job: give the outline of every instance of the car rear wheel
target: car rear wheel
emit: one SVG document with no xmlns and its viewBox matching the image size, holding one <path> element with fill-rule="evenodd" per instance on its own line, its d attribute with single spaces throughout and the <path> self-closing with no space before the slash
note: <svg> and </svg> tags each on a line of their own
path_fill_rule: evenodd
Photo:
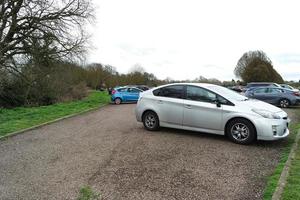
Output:
<svg viewBox="0 0 300 200">
<path fill-rule="evenodd" d="M 235 119 L 231 121 L 230 121 L 226 129 L 226 133 L 230 140 L 236 143 L 241 144 L 249 144 L 253 142 L 256 138 L 256 132 L 254 127 L 252 124 L 252 123 L 245 119 Z"/>
<path fill-rule="evenodd" d="M 117 105 L 121 104 L 122 100 L 120 98 L 116 98 L 114 101 L 116 105 L 117 103 Z"/>
<path fill-rule="evenodd" d="M 144 126 L 147 130 L 154 131 L 158 130 L 159 128 L 159 119 L 156 113 L 151 111 L 147 111 L 143 116 L 143 122 Z"/>
<path fill-rule="evenodd" d="M 286 108 L 290 106 L 290 101 L 287 99 L 281 99 L 279 102 L 279 106 L 282 108 Z"/>
</svg>

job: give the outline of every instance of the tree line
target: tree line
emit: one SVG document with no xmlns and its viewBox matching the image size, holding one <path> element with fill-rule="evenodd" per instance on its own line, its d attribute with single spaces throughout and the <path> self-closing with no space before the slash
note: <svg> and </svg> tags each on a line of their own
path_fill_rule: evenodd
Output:
<svg viewBox="0 0 300 200">
<path fill-rule="evenodd" d="M 33 106 L 46 105 L 76 99 L 80 99 L 86 96 L 89 89 L 97 89 L 113 87 L 120 85 L 126 85 L 137 84 L 153 86 L 180 81 L 167 78 L 163 80 L 158 79 L 154 74 L 146 72 L 140 65 L 135 65 L 129 73 L 125 74 L 120 74 L 114 66 L 95 63 L 84 66 L 78 64 L 83 59 L 87 49 L 86 45 L 90 35 L 86 31 L 86 25 L 93 22 L 94 14 L 94 8 L 91 0 L 2 0 L 0 3 L 0 107 Z M 261 51 L 251 51 L 244 54 L 238 62 L 235 71 L 235 75 L 245 83 L 252 81 L 269 81 L 281 83 L 283 80 L 273 67 L 271 60 Z M 229 86 L 243 83 L 235 80 L 221 82 L 216 79 L 208 79 L 200 75 L 199 77 L 193 80 L 184 80 L 191 82 L 203 82 Z"/>
</svg>

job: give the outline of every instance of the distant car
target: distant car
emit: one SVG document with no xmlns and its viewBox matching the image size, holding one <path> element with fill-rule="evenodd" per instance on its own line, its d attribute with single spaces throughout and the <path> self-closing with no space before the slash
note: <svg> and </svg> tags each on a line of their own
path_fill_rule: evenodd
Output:
<svg viewBox="0 0 300 200">
<path fill-rule="evenodd" d="M 250 90 L 254 88 L 261 87 L 282 87 L 279 84 L 271 82 L 251 82 L 249 83 L 248 83 L 244 89 L 243 88 L 244 92 L 245 92 L 250 89 Z"/>
<path fill-rule="evenodd" d="M 243 86 L 237 85 L 238 86 L 233 86 L 229 88 L 232 90 L 240 93 L 243 92 Z"/>
<path fill-rule="evenodd" d="M 272 104 L 279 106 L 283 108 L 289 107 L 289 106 L 298 104 L 300 101 L 300 93 L 287 89 L 286 89 L 279 87 L 258 87 L 260 88 L 255 88 L 248 90 L 245 92 L 245 96 L 252 98 L 258 99 L 266 102 Z"/>
<path fill-rule="evenodd" d="M 138 101 L 140 93 L 143 92 L 142 90 L 134 87 L 120 87 L 122 88 L 117 87 L 119 88 L 114 88 L 111 93 L 112 94 L 111 97 L 112 102 L 114 102 L 116 104 L 120 104 L 124 102 L 134 102 Z"/>
<path fill-rule="evenodd" d="M 128 85 L 124 87 L 134 87 L 139 89 L 143 91 L 149 90 L 149 87 L 145 85 Z"/>
<path fill-rule="evenodd" d="M 283 88 L 289 89 L 295 92 L 299 92 L 299 89 L 297 89 L 287 84 L 281 84 L 279 85 Z"/>
<path fill-rule="evenodd" d="M 258 100 L 250 99 L 229 89 L 216 85 L 201 83 L 175 83 L 154 88 L 142 93 L 138 101 L 135 112 L 137 121 L 142 122 L 147 130 L 154 131 L 159 129 L 159 127 L 166 127 L 204 132 L 228 136 L 234 142 L 241 144 L 248 144 L 256 140 L 276 140 L 284 138 L 289 135 L 288 124 L 290 121 L 286 113 L 281 109 L 267 103 Z"/>
</svg>

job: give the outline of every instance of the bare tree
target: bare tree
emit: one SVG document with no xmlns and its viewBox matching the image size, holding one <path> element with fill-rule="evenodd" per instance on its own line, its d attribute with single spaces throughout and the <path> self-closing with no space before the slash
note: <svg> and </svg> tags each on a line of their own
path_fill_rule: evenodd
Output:
<svg viewBox="0 0 300 200">
<path fill-rule="evenodd" d="M 70 58 L 75 55 L 82 55 L 85 49 L 85 43 L 88 37 L 85 31 L 84 25 L 93 18 L 93 11 L 90 0 L 0 0 L 0 70 L 5 70 L 15 74 L 20 74 L 21 68 L 32 56 L 38 52 L 38 55 L 46 55 L 54 59 L 63 59 Z"/>
<path fill-rule="evenodd" d="M 129 73 L 136 73 L 137 72 L 142 74 L 146 71 L 145 70 L 142 66 L 141 64 L 137 63 L 136 64 L 132 66 L 129 70 Z"/>
</svg>

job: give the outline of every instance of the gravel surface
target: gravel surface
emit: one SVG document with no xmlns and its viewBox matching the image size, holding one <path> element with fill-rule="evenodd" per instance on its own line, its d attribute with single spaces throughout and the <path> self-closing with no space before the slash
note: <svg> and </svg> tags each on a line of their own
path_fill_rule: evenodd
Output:
<svg viewBox="0 0 300 200">
<path fill-rule="evenodd" d="M 294 107 L 284 109 L 285 113 L 286 111 L 289 117 L 292 121 L 291 123 L 299 123 L 300 121 L 300 115 L 299 117 L 300 110 L 300 106 L 292 106 Z M 297 115 L 296 113 L 297 111 Z"/>
<path fill-rule="evenodd" d="M 101 193 L 102 199 L 222 199 L 261 199 L 266 181 L 265 177 L 271 174 L 277 163 L 281 149 L 286 141 L 266 142 L 257 142 L 248 146 L 234 144 L 222 136 L 171 129 L 162 129 L 157 132 L 147 132 L 140 123 L 136 122 L 134 114 L 134 104 L 126 104 L 118 106 L 110 105 L 96 111 L 68 119 L 19 135 L 0 141 L 0 199 L 76 199 L 80 188 L 88 184 L 96 191 Z"/>
</svg>

